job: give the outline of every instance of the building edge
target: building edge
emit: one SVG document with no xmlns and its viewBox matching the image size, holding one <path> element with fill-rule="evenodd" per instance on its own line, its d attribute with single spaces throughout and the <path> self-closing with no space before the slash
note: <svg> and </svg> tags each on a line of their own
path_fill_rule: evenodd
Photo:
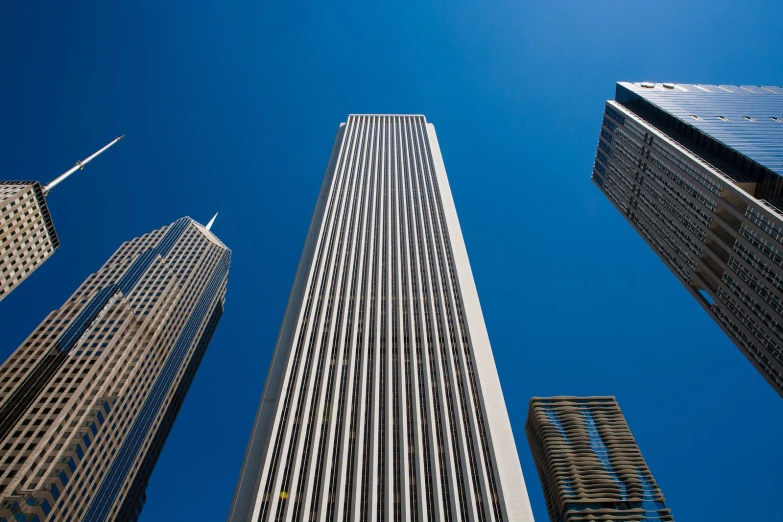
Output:
<svg viewBox="0 0 783 522">
<path fill-rule="evenodd" d="M 292 346 L 292 340 L 304 302 L 303 297 L 312 268 L 312 263 L 323 223 L 323 217 L 330 195 L 332 182 L 338 157 L 343 144 L 345 125 L 341 124 L 338 129 L 306 238 L 278 336 L 272 360 L 269 366 L 263 390 L 249 439 L 243 463 L 228 516 L 228 522 L 251 522 L 258 513 L 260 497 L 259 493 L 266 467 L 260 464 L 268 454 L 268 446 L 272 439 L 270 435 L 277 412 L 275 407 L 278 403 L 287 374 L 286 368 Z"/>
<path fill-rule="evenodd" d="M 491 454 L 499 476 L 497 487 L 501 493 L 504 518 L 511 522 L 534 522 L 532 510 L 497 370 L 468 256 L 446 170 L 433 124 L 426 122 L 426 127 L 439 188 L 441 192 L 441 202 L 446 222 L 447 235 L 451 242 L 455 268 L 457 272 L 458 290 L 462 296 L 479 387 L 484 392 L 478 396 L 485 410 Z"/>
</svg>

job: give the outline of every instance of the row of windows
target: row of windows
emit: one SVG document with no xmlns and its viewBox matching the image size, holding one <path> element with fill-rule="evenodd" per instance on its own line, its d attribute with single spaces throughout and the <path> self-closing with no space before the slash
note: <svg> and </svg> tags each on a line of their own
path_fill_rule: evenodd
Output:
<svg viewBox="0 0 783 522">
<path fill-rule="evenodd" d="M 651 154 L 656 154 L 660 156 L 703 187 L 717 196 L 721 194 L 723 185 L 711 175 L 702 172 L 703 168 L 688 158 L 679 153 L 670 145 L 663 140 L 659 139 L 640 128 L 637 124 L 629 122 L 624 128 L 629 130 L 633 134 L 637 140 L 640 140 L 650 146 L 645 150 L 643 147 L 640 152 L 649 160 L 655 159 L 659 164 L 661 161 Z M 707 197 L 709 203 L 708 207 L 714 210 L 715 206 L 715 201 Z M 703 198 L 707 196 L 702 194 Z"/>
<path fill-rule="evenodd" d="M 748 206 L 745 215 L 751 222 L 755 224 L 775 240 L 779 243 L 783 244 L 783 227 L 777 219 L 774 219 L 762 213 L 752 206 Z"/>
</svg>

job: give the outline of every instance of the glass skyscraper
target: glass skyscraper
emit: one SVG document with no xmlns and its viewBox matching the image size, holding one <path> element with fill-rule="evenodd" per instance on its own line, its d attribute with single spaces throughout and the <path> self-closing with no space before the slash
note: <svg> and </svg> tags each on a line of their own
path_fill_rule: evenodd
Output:
<svg viewBox="0 0 783 522">
<path fill-rule="evenodd" d="M 531 510 L 500 385 L 466 251 L 434 129 L 423 116 L 353 115 L 339 128 L 277 342 L 229 518 L 231 522 L 311 521 L 532 522 Z"/>
<path fill-rule="evenodd" d="M 772 386 L 783 397 L 783 87 L 642 83 L 617 83 L 615 100 L 606 103 L 592 175 L 595 183 Z"/>
<path fill-rule="evenodd" d="M 61 307 L 50 314 L 0 368 L 0 522 L 89 521 L 135 521 L 141 510 L 149 477 L 222 313 L 231 253 L 208 229 L 186 217 L 167 226 L 124 243 L 99 271 L 91 275 Z"/>
<path fill-rule="evenodd" d="M 534 398 L 530 401 L 528 417 L 525 427 L 528 440 L 538 472 L 551 522 L 606 521 L 673 522 L 671 512 L 634 439 L 615 397 L 562 397 Z"/>
</svg>

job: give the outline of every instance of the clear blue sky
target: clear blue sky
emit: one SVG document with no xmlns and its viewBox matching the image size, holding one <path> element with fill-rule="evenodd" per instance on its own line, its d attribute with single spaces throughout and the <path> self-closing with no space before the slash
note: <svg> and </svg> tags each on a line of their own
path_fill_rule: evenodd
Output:
<svg viewBox="0 0 783 522">
<path fill-rule="evenodd" d="M 49 180 L 121 132 L 128 138 L 53 192 L 48 201 L 62 244 L 56 255 L 0 305 L 0 357 L 4 360 L 51 310 L 58 307 L 124 241 L 187 215 L 204 222 L 220 210 L 214 230 L 234 251 L 225 313 L 151 479 L 141 522 L 225 519 L 310 217 L 338 124 L 354 112 L 423 113 L 436 127 L 465 237 L 536 518 L 548 519 L 523 427 L 531 395 L 615 394 L 678 522 L 771 520 L 780 514 L 783 403 L 589 180 L 604 103 L 618 80 L 780 85 L 783 81 L 783 7 L 780 2 L 658 1 L 465 2 L 460 0 L 369 4 L 192 0 L 178 2 L 3 2 L 0 8 L 0 178 Z"/>
</svg>

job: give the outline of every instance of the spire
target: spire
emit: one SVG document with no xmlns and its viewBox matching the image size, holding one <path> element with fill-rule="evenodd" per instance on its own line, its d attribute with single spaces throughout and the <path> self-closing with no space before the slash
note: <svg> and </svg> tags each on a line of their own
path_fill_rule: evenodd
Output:
<svg viewBox="0 0 783 522">
<path fill-rule="evenodd" d="M 87 158 L 76 162 L 75 166 L 68 170 L 46 185 L 44 187 L 44 194 L 46 195 L 56 186 L 72 174 L 78 170 L 82 170 L 84 166 L 116 143 L 125 137 L 124 133 L 123 135 L 117 137 L 108 144 Z"/>
<path fill-rule="evenodd" d="M 218 214 L 217 211 L 216 213 L 211 219 L 206 226 L 206 230 L 211 230 L 211 228 Z"/>
</svg>

